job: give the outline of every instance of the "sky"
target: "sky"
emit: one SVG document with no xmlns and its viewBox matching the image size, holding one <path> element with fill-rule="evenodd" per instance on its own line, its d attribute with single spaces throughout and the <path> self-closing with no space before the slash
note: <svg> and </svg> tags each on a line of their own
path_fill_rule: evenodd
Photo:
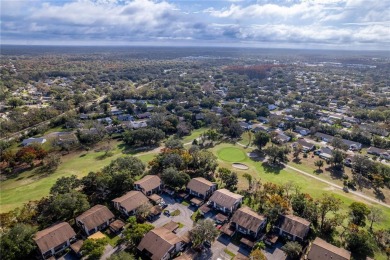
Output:
<svg viewBox="0 0 390 260">
<path fill-rule="evenodd" d="M 28 0 L 0 0 L 0 27 L 1 44 L 44 45 L 141 45 L 174 46 L 186 45 L 193 46 L 229 46 L 307 48 L 381 50 L 390 50 L 390 0 L 217 0 L 211 1 L 199 0 Z"/>
</svg>

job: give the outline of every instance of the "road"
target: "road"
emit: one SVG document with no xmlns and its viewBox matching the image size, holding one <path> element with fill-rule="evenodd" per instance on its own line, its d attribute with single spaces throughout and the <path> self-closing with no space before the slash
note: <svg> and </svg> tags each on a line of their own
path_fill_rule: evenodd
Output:
<svg viewBox="0 0 390 260">
<path fill-rule="evenodd" d="M 55 117 L 39 123 L 29 127 L 13 133 L 5 137 L 0 138 L 0 140 L 13 140 L 14 138 L 19 137 L 23 135 L 28 131 L 36 127 L 41 126 L 47 125 L 53 120 L 62 116 L 71 111 L 75 111 L 79 108 L 76 108 L 69 110 Z M 94 100 L 87 103 L 87 106 L 91 106 L 94 102 L 99 102 L 105 98 L 107 96 L 106 95 L 99 97 L 100 98 Z"/>
<path fill-rule="evenodd" d="M 301 170 L 289 165 L 285 164 L 282 164 L 286 167 L 297 172 L 306 176 L 312 178 L 329 185 L 334 188 L 341 190 L 343 190 L 343 187 L 334 183 L 331 182 L 318 177 L 310 173 Z M 390 208 L 390 205 L 366 195 L 362 194 L 362 193 L 350 190 L 349 193 L 361 198 L 362 198 L 370 202 L 376 203 L 388 208 Z M 254 149 L 256 149 L 256 147 L 247 146 L 237 142 L 238 145 L 244 147 Z"/>
</svg>

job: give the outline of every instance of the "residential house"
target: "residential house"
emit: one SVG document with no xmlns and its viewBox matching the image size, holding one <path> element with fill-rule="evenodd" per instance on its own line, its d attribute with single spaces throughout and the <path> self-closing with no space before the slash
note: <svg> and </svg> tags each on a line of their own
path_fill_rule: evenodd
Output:
<svg viewBox="0 0 390 260">
<path fill-rule="evenodd" d="M 56 144 L 61 145 L 65 144 L 69 145 L 73 145 L 79 142 L 75 134 L 71 132 L 60 132 L 56 134 L 58 135 L 54 141 Z"/>
<path fill-rule="evenodd" d="M 267 221 L 266 217 L 263 216 L 258 214 L 250 208 L 246 206 L 244 206 L 240 208 L 233 214 L 231 221 L 231 225 L 233 225 L 237 231 L 245 235 L 248 235 L 254 238 L 257 238 L 260 232 L 266 225 Z"/>
<path fill-rule="evenodd" d="M 277 105 L 272 104 L 268 105 L 268 109 L 271 111 L 275 110 L 279 107 L 275 106 Z"/>
<path fill-rule="evenodd" d="M 202 177 L 198 177 L 190 180 L 190 181 L 187 185 L 187 192 L 191 195 L 193 195 L 204 200 L 208 199 L 213 193 L 217 188 L 217 184 L 209 181 Z"/>
<path fill-rule="evenodd" d="M 149 200 L 142 192 L 138 191 L 130 191 L 124 195 L 113 200 L 112 200 L 116 209 L 127 216 L 134 214 L 137 208 L 145 203 L 147 203 Z"/>
<path fill-rule="evenodd" d="M 112 123 L 112 119 L 110 117 L 106 117 L 104 118 L 100 118 L 96 120 L 100 123 L 107 123 L 109 125 L 113 124 Z"/>
<path fill-rule="evenodd" d="M 134 183 L 134 189 L 137 190 L 141 191 L 143 193 L 147 196 L 149 196 L 152 194 L 158 193 L 161 191 L 162 187 L 162 182 L 160 178 L 156 175 L 146 175 L 141 179 L 135 182 Z"/>
<path fill-rule="evenodd" d="M 297 142 L 296 142 L 292 144 L 293 148 L 298 147 L 296 146 L 301 145 L 302 147 L 303 152 L 308 152 L 314 150 L 315 148 L 314 144 L 308 142 L 304 139 L 298 139 Z"/>
<path fill-rule="evenodd" d="M 333 153 L 331 148 L 327 147 L 323 147 L 316 151 L 316 152 L 319 156 L 321 158 L 326 160 L 330 160 L 332 157 L 332 153 Z"/>
<path fill-rule="evenodd" d="M 120 121 L 132 121 L 134 120 L 133 116 L 132 116 L 129 114 L 121 114 L 123 115 L 118 115 L 117 119 Z"/>
<path fill-rule="evenodd" d="M 111 107 L 111 109 L 110 114 L 115 116 L 115 115 L 117 116 L 123 114 L 123 111 L 118 109 L 117 107 Z"/>
<path fill-rule="evenodd" d="M 244 122 L 240 121 L 242 122 L 239 122 L 239 126 L 240 125 L 242 129 L 246 130 L 250 130 L 252 128 L 251 124 Z"/>
<path fill-rule="evenodd" d="M 49 258 L 61 252 L 70 246 L 70 244 L 76 240 L 76 234 L 70 225 L 66 222 L 62 222 L 57 224 L 36 233 L 33 239 L 37 245 L 41 253 L 43 259 Z"/>
<path fill-rule="evenodd" d="M 256 118 L 261 122 L 263 123 L 267 123 L 270 121 L 265 117 L 260 117 Z"/>
<path fill-rule="evenodd" d="M 199 113 L 195 115 L 195 119 L 198 120 L 202 121 L 203 119 L 204 121 L 204 117 L 205 118 L 203 113 Z"/>
<path fill-rule="evenodd" d="M 374 147 L 370 147 L 367 149 L 367 153 L 370 154 L 374 155 L 379 156 L 382 154 L 388 152 L 384 149 L 382 149 Z"/>
<path fill-rule="evenodd" d="M 285 236 L 286 237 L 290 240 L 294 241 L 303 242 L 305 239 L 310 229 L 310 225 L 311 223 L 307 220 L 297 216 L 291 215 L 280 215 L 280 216 L 275 227 L 275 229 L 279 235 Z"/>
<path fill-rule="evenodd" d="M 46 139 L 41 137 L 39 138 L 34 138 L 30 137 L 32 138 L 25 139 L 22 141 L 22 145 L 25 146 L 31 145 L 34 144 L 42 144 L 46 142 L 47 141 Z"/>
<path fill-rule="evenodd" d="M 136 129 L 143 128 L 147 127 L 147 125 L 146 121 L 131 121 L 130 123 L 129 121 L 128 127 L 131 128 Z"/>
<path fill-rule="evenodd" d="M 147 233 L 142 239 L 137 248 L 139 251 L 147 257 L 153 260 L 161 260 L 172 259 L 178 253 L 183 250 L 184 244 L 183 239 L 164 227 L 160 227 L 152 230 Z"/>
<path fill-rule="evenodd" d="M 282 132 L 278 132 L 278 135 L 275 136 L 273 140 L 275 142 L 281 144 L 286 143 L 292 139 L 290 138 L 292 137 L 288 136 Z"/>
<path fill-rule="evenodd" d="M 357 151 L 361 150 L 362 146 L 362 144 L 357 142 L 352 141 L 344 139 L 342 139 L 343 143 L 348 146 L 349 150 L 356 151 Z"/>
<path fill-rule="evenodd" d="M 151 117 L 151 113 L 150 112 L 147 112 L 143 113 L 137 114 L 137 118 L 140 119 L 146 119 Z"/>
<path fill-rule="evenodd" d="M 228 214 L 231 214 L 242 204 L 243 196 L 235 193 L 233 193 L 226 189 L 220 189 L 216 191 L 215 191 L 211 197 L 210 198 L 208 204 L 212 206 L 214 208 Z"/>
<path fill-rule="evenodd" d="M 89 236 L 98 231 L 100 231 L 108 227 L 115 217 L 113 213 L 105 206 L 101 205 L 96 205 L 91 208 L 76 218 L 76 224 Z"/>
<path fill-rule="evenodd" d="M 318 132 L 316 134 L 315 132 L 315 137 L 316 137 L 325 142 L 331 142 L 333 140 L 333 136 L 326 134 Z"/>
<path fill-rule="evenodd" d="M 306 258 L 304 259 L 313 260 L 347 260 L 351 259 L 351 252 L 328 243 L 325 241 L 317 237 L 312 243 L 309 250 Z"/>
<path fill-rule="evenodd" d="M 294 130 L 294 132 L 298 133 L 303 136 L 309 135 L 312 132 L 309 129 L 297 126 L 296 126 Z"/>
</svg>

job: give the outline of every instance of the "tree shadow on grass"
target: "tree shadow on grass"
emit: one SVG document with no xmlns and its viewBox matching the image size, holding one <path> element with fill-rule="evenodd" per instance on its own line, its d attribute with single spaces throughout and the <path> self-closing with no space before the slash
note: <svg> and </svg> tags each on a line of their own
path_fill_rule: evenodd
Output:
<svg viewBox="0 0 390 260">
<path fill-rule="evenodd" d="M 375 197 L 376 198 L 381 201 L 384 202 L 386 202 L 386 198 L 382 191 L 379 189 L 374 189 L 374 193 Z"/>
<path fill-rule="evenodd" d="M 284 168 L 283 165 L 277 164 L 271 164 L 267 162 L 262 164 L 264 165 L 263 166 L 265 173 L 281 174 L 280 173 L 280 171 Z"/>
<path fill-rule="evenodd" d="M 98 160 L 103 160 L 110 157 L 114 155 L 112 152 L 108 152 L 108 153 L 103 154 L 96 157 L 95 159 Z"/>
</svg>

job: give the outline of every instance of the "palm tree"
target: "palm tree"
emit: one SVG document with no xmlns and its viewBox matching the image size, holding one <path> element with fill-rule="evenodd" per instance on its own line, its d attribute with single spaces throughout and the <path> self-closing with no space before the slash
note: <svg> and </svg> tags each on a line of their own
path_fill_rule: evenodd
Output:
<svg viewBox="0 0 390 260">
<path fill-rule="evenodd" d="M 316 160 L 314 164 L 316 164 L 314 165 L 318 167 L 318 171 L 319 171 L 322 169 L 320 168 L 324 166 L 324 161 L 322 160 L 317 160 L 317 162 Z"/>
</svg>

